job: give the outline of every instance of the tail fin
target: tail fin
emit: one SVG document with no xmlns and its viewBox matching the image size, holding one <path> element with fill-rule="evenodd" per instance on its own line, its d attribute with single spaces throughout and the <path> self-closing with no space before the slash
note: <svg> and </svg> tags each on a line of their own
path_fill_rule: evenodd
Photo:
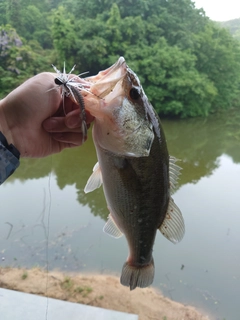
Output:
<svg viewBox="0 0 240 320">
<path fill-rule="evenodd" d="M 142 267 L 138 267 L 130 266 L 126 261 L 124 265 L 123 265 L 121 278 L 120 281 L 122 285 L 130 287 L 130 290 L 134 290 L 137 287 L 143 288 L 147 287 L 152 284 L 154 277 L 154 263 L 153 258 L 151 262 L 151 263 Z"/>
</svg>

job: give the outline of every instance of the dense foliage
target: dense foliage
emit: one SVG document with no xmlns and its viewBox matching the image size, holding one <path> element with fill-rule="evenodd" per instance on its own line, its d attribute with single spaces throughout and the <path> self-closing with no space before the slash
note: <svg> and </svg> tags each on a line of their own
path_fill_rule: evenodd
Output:
<svg viewBox="0 0 240 320">
<path fill-rule="evenodd" d="M 225 109 L 235 106 L 240 106 L 240 45 L 230 34 L 228 30 L 221 28 L 206 17 L 204 11 L 195 8 L 194 3 L 189 0 L 78 0 L 0 0 L 0 59 L 0 70 L 1 74 L 0 87 L 1 94 L 4 94 L 24 79 L 41 71 L 51 70 L 51 63 L 55 64 L 60 68 L 65 60 L 69 70 L 76 62 L 79 73 L 88 71 L 93 74 L 107 67 L 116 61 L 120 55 L 124 56 L 128 64 L 139 76 L 149 99 L 159 114 L 182 117 L 206 115 L 220 108 Z"/>
<path fill-rule="evenodd" d="M 221 26 L 229 30 L 233 37 L 238 40 L 240 41 L 240 18 L 236 19 L 234 19 L 229 21 L 219 22 L 217 23 Z"/>
</svg>

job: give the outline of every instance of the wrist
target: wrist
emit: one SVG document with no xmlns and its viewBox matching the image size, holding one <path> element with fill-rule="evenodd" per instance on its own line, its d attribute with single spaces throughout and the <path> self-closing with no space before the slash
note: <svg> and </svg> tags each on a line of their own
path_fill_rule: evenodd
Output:
<svg viewBox="0 0 240 320">
<path fill-rule="evenodd" d="M 18 144 L 17 142 L 16 135 L 14 135 L 14 131 L 13 127 L 11 131 L 9 124 L 9 123 L 7 119 L 7 115 L 5 111 L 5 98 L 1 100 L 0 101 L 0 132 L 4 135 L 6 139 L 8 144 L 10 145 L 10 144 L 14 145 L 18 150 L 19 148 Z"/>
<path fill-rule="evenodd" d="M 8 161 L 18 166 L 18 161 L 20 157 L 20 153 L 18 149 L 12 144 L 9 144 L 6 138 L 0 130 L 0 156 L 3 151 L 3 153 L 6 161 L 7 158 L 8 160 Z M 0 158 L 1 158 L 2 161 L 2 155 Z M 6 152 L 8 151 L 9 153 Z M 14 156 L 15 158 L 12 157 Z"/>
</svg>

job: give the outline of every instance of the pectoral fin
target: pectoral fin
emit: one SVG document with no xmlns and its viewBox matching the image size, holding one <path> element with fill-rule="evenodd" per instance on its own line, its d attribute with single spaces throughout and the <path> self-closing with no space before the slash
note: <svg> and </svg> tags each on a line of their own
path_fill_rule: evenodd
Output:
<svg viewBox="0 0 240 320">
<path fill-rule="evenodd" d="M 123 234 L 116 224 L 111 216 L 111 214 L 110 215 L 109 213 L 108 220 L 105 225 L 103 229 L 103 231 L 112 237 L 116 238 L 120 238 Z"/>
<path fill-rule="evenodd" d="M 177 243 L 181 241 L 184 235 L 185 231 L 184 218 L 183 220 L 182 214 L 180 210 L 174 202 L 172 198 L 170 198 L 169 204 L 166 216 L 162 224 L 159 229 L 162 234 L 169 240 L 174 243 Z"/>
<path fill-rule="evenodd" d="M 85 194 L 86 193 L 90 193 L 89 192 L 93 191 L 98 188 L 102 185 L 102 176 L 100 167 L 98 161 L 93 168 L 93 172 L 92 174 L 88 180 L 86 185 L 84 189 Z"/>
</svg>

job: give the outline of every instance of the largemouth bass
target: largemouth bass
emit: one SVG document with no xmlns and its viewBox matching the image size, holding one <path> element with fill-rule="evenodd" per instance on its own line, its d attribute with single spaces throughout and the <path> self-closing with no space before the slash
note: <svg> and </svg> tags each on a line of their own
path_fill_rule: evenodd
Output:
<svg viewBox="0 0 240 320">
<path fill-rule="evenodd" d="M 154 277 L 154 262 L 152 254 L 155 238 L 158 228 L 167 239 L 175 243 L 179 242 L 183 237 L 185 228 L 183 218 L 179 209 L 175 204 L 171 196 L 171 191 L 174 187 L 177 180 L 180 168 L 175 163 L 176 159 L 169 156 L 166 141 L 160 120 L 145 94 L 137 76 L 127 65 L 122 56 L 113 66 L 106 70 L 101 71 L 98 75 L 84 79 L 90 83 L 89 94 L 84 91 L 84 100 L 86 108 L 95 118 L 93 129 L 93 138 L 97 154 L 98 162 L 94 167 L 93 172 L 86 185 L 85 192 L 90 192 L 102 185 L 110 213 L 103 231 L 116 238 L 125 235 L 129 248 L 129 255 L 123 267 L 120 281 L 122 285 L 127 286 L 132 290 L 138 287 L 144 288 L 152 284 Z"/>
</svg>

